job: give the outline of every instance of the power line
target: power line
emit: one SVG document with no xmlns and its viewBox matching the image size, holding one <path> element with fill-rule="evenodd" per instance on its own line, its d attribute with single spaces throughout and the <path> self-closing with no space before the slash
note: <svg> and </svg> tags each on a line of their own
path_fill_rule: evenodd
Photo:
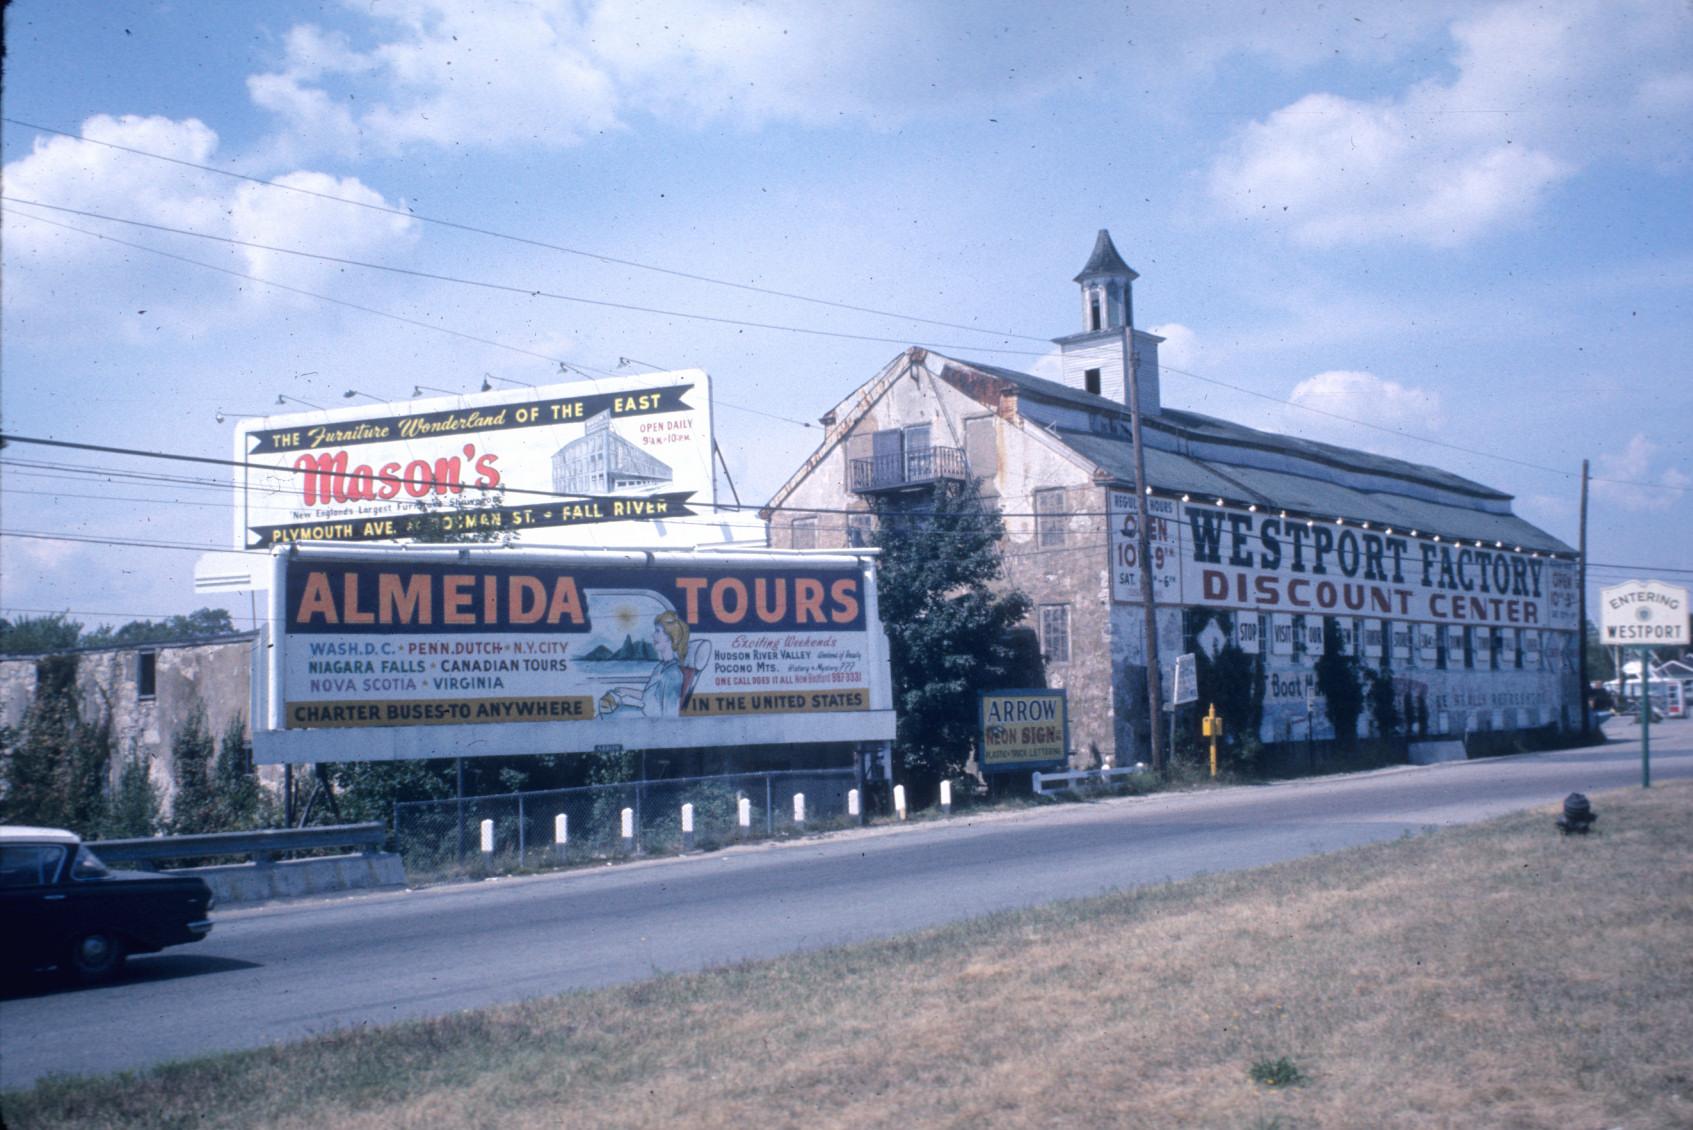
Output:
<svg viewBox="0 0 1693 1130">
<path fill-rule="evenodd" d="M 9 196 L 12 203 L 241 247 L 364 269 L 518 295 L 738 327 L 804 334 L 835 339 L 902 345 L 912 344 L 906 339 L 853 333 L 721 317 L 564 294 L 543 289 L 491 282 L 300 250 L 195 231 Z M 928 346 L 937 350 L 969 350 L 1043 357 L 1046 351 L 1039 352 L 957 344 L 934 343 Z"/>
<path fill-rule="evenodd" d="M 489 290 L 719 324 L 841 339 L 902 345 L 919 344 L 936 351 L 953 350 L 1040 357 L 1048 356 L 1050 351 L 1034 351 L 959 344 L 915 343 L 902 339 L 728 318 L 582 297 L 286 248 L 12 197 L 13 203 L 242 247 Z M 1407 440 L 1569 478 L 1576 473 L 1354 418 L 1171 366 L 1161 365 L 1159 369 L 1205 383 Z M 340 300 L 67 225 L 54 225 L 242 278 L 410 324 L 563 364 L 556 358 Z M 1590 481 L 1684 492 L 1691 488 L 1669 483 L 1590 476 Z M 720 401 L 730 407 L 811 428 L 812 423 Z M 48 224 L 54 222 L 23 211 L 22 216 Z M 1040 340 L 1028 335 L 1008 334 L 1000 336 Z"/>
<path fill-rule="evenodd" d="M 1039 341 L 1047 340 L 1017 333 L 986 330 L 977 327 L 753 285 L 602 254 L 422 214 L 385 205 L 347 199 L 332 194 L 192 162 L 7 117 L 0 117 L 0 121 L 172 164 L 413 221 L 586 258 L 608 264 L 632 268 L 698 282 L 849 311 L 977 333 Z"/>
</svg>

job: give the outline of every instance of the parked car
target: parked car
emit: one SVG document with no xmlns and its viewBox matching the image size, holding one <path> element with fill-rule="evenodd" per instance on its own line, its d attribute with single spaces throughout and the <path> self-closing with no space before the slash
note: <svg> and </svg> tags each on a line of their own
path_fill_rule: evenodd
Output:
<svg viewBox="0 0 1693 1130">
<path fill-rule="evenodd" d="M 0 825 L 0 962 L 7 971 L 27 971 L 52 965 L 86 983 L 115 975 L 129 954 L 155 952 L 167 946 L 199 941 L 211 931 L 212 891 L 199 877 L 110 870 L 75 833 L 60 829 Z"/>
</svg>

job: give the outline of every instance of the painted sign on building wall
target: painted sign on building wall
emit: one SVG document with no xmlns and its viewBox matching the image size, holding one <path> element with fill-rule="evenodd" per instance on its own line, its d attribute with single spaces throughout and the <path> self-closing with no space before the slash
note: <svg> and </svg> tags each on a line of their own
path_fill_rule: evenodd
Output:
<svg viewBox="0 0 1693 1130">
<path fill-rule="evenodd" d="M 1021 689 L 979 693 L 979 766 L 984 773 L 1017 769 L 1029 769 L 1064 763 L 1068 749 L 1067 693 L 1061 689 Z"/>
<path fill-rule="evenodd" d="M 245 420 L 236 432 L 236 549 L 252 549 L 308 541 L 408 541 L 444 525 L 451 533 L 487 533 L 525 545 L 645 545 L 665 536 L 657 524 L 690 516 L 713 503 L 711 396 L 705 372 L 691 370 Z"/>
<path fill-rule="evenodd" d="M 1361 616 L 1456 625 L 1479 624 L 1573 631 L 1576 627 L 1575 564 L 1503 548 L 1363 529 L 1356 525 L 1316 522 L 1215 505 L 1148 499 L 1163 508 L 1153 523 L 1155 594 L 1159 603 L 1237 608 L 1309 616 Z M 1112 491 L 1113 599 L 1138 602 L 1133 565 L 1132 511 L 1126 529 L 1118 508 L 1132 505 L 1132 495 Z"/>
<path fill-rule="evenodd" d="M 713 744 L 729 733 L 737 743 L 868 740 L 892 735 L 885 638 L 874 616 L 874 575 L 866 562 L 771 553 L 690 560 L 689 554 L 541 554 L 486 551 L 461 557 L 454 551 L 335 552 L 324 550 L 283 554 L 273 605 L 272 728 L 286 731 L 460 727 L 456 742 L 484 743 L 490 731 L 522 723 L 567 723 L 539 752 L 565 752 L 607 742 L 650 748 Z M 812 719 L 809 725 L 765 725 L 766 719 Z M 886 715 L 867 727 L 852 720 L 873 714 Z"/>
</svg>

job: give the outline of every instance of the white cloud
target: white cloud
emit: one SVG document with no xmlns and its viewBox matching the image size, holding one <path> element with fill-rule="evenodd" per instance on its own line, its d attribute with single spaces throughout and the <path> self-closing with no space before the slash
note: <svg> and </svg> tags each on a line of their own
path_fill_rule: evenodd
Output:
<svg viewBox="0 0 1693 1130">
<path fill-rule="evenodd" d="M 542 0 L 464 5 L 448 0 L 410 0 L 369 10 L 376 42 L 361 50 L 310 24 L 289 32 L 279 69 L 248 78 L 253 101 L 278 116 L 292 152 L 320 143 L 341 154 L 363 144 L 384 153 L 419 145 L 501 148 L 562 148 L 646 116 L 693 126 L 720 121 L 751 128 L 778 121 L 826 127 L 843 122 L 891 130 L 919 115 L 1026 102 L 1078 82 L 1078 71 L 1093 72 L 1111 52 L 1109 39 L 1098 34 L 1102 13 L 1053 9 L 1038 16 L 1000 19 L 967 5 L 915 5 L 886 0 L 831 6 L 795 0 L 653 0 L 643 3 Z"/>
<path fill-rule="evenodd" d="M 1529 221 L 1550 189 L 1591 162 L 1615 156 L 1656 158 L 1683 151 L 1693 109 L 1684 62 L 1693 39 L 1686 17 L 1647 0 L 1624 6 L 1596 1 L 1555 7 L 1516 3 L 1497 5 L 1450 25 L 1455 76 L 1425 79 L 1395 95 L 1367 101 L 1319 91 L 1305 96 L 1242 129 L 1208 172 L 1210 193 L 1223 210 L 1241 220 L 1262 219 L 1284 228 L 1295 240 L 1319 246 L 1396 240 L 1447 247 Z"/>
<path fill-rule="evenodd" d="M 409 219 L 383 211 L 351 208 L 319 197 L 328 196 L 380 208 L 389 206 L 382 196 L 353 178 L 338 178 L 315 172 L 295 172 L 275 179 L 278 183 L 316 194 L 309 196 L 254 184 L 240 184 L 228 211 L 229 229 L 236 239 L 276 247 L 297 247 L 321 255 L 349 258 L 377 258 L 413 240 L 418 225 Z M 308 288 L 340 270 L 335 264 L 254 248 L 242 248 L 249 272 L 270 280 Z"/>
<path fill-rule="evenodd" d="M 1338 370 L 1320 373 L 1297 384 L 1288 399 L 1294 408 L 1287 413 L 1289 428 L 1302 434 L 1328 436 L 1358 446 L 1381 448 L 1379 427 L 1416 435 L 1433 433 L 1446 423 L 1440 395 L 1430 390 L 1413 388 L 1368 372 Z M 1376 426 L 1369 430 L 1369 442 L 1361 442 L 1360 429 L 1353 420 Z"/>
<path fill-rule="evenodd" d="M 409 219 L 209 174 L 72 138 L 55 136 L 37 141 L 29 153 L 4 166 L 8 201 L 20 205 L 5 223 L 8 302 L 16 304 L 46 297 L 34 276 L 53 271 L 100 271 L 109 284 L 164 266 L 170 286 L 153 288 L 162 297 L 148 305 L 157 311 L 179 295 L 182 315 L 202 325 L 206 314 L 205 285 L 224 285 L 211 276 L 40 221 L 49 220 L 212 263 L 220 261 L 297 286 L 329 275 L 335 267 L 248 248 L 235 255 L 225 247 L 98 219 L 107 216 L 220 237 L 253 241 L 344 257 L 375 256 L 408 245 L 418 226 Z M 83 122 L 83 137 L 200 165 L 216 165 L 220 159 L 218 134 L 197 119 L 98 115 Z M 355 179 L 298 170 L 273 178 L 285 185 L 383 208 L 384 198 Z M 87 216 L 30 211 L 27 200 L 91 213 Z"/>
<path fill-rule="evenodd" d="M 1199 368 L 1203 363 L 1198 335 L 1191 328 L 1179 323 L 1166 323 L 1150 327 L 1149 332 L 1165 339 L 1158 349 L 1160 367 L 1191 370 Z"/>
<path fill-rule="evenodd" d="M 1693 477 L 1676 466 L 1667 466 L 1659 470 L 1654 468 L 1659 445 L 1649 440 L 1644 433 L 1635 433 L 1621 453 L 1600 455 L 1596 458 L 1592 489 L 1595 498 L 1630 511 L 1664 510 L 1684 499 L 1689 488 L 1693 488 Z"/>
</svg>

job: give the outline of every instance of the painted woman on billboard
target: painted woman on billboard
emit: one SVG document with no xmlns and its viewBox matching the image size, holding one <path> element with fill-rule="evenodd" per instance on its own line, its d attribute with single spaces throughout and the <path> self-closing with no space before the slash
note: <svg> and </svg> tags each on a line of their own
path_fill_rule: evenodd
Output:
<svg viewBox="0 0 1693 1130">
<path fill-rule="evenodd" d="M 700 671 L 709 661 L 711 650 L 709 641 L 700 641 L 690 657 L 688 625 L 673 611 L 666 610 L 654 617 L 652 643 L 657 659 L 644 685 L 640 688 L 618 687 L 606 692 L 599 700 L 601 718 L 623 713 L 639 713 L 647 717 L 679 717 Z M 681 657 L 689 657 L 690 663 L 684 667 Z"/>
</svg>

